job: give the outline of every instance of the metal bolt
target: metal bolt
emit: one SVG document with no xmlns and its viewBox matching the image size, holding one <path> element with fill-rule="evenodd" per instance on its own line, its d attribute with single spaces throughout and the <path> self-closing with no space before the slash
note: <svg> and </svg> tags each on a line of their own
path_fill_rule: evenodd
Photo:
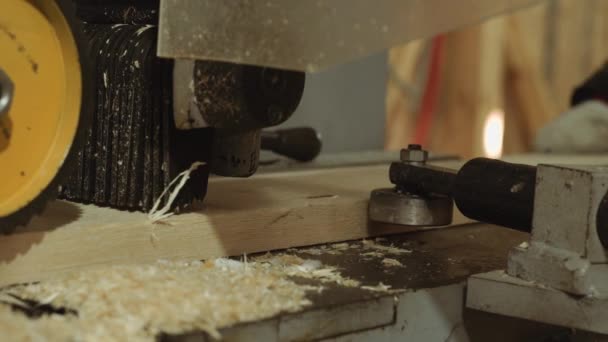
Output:
<svg viewBox="0 0 608 342">
<path fill-rule="evenodd" d="M 11 80 L 5 72 L 0 68 L 0 117 L 7 115 L 11 105 L 14 91 L 14 86 Z"/>
<path fill-rule="evenodd" d="M 400 161 L 407 163 L 425 163 L 428 159 L 428 152 L 422 149 L 421 145 L 411 144 L 405 149 L 402 149 L 400 153 Z"/>
</svg>

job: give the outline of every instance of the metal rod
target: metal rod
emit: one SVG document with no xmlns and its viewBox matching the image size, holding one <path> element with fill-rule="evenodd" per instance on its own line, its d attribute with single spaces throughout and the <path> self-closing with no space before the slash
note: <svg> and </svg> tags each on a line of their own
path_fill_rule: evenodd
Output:
<svg viewBox="0 0 608 342">
<path fill-rule="evenodd" d="M 522 231 L 530 232 L 532 225 L 532 217 L 534 205 L 534 195 L 536 179 L 536 168 L 532 166 L 508 163 L 502 161 L 483 158 L 479 158 L 469 161 L 458 171 L 421 164 L 416 164 L 399 162 L 391 164 L 390 173 L 390 180 L 399 190 L 420 195 L 444 195 L 452 197 L 457 207 L 465 216 L 480 221 L 500 225 Z"/>
</svg>

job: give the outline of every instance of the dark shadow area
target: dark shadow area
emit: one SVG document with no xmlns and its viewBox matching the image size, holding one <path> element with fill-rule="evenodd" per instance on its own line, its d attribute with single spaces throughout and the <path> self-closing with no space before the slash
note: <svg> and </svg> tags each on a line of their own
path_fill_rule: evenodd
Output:
<svg viewBox="0 0 608 342">
<path fill-rule="evenodd" d="M 20 255 L 24 254 L 30 250 L 33 246 L 41 242 L 44 238 L 45 234 L 74 222 L 80 218 L 82 211 L 77 205 L 69 202 L 61 201 L 50 202 L 45 211 L 39 216 L 35 218 L 25 227 L 18 228 L 14 233 L 4 236 L 0 236 L 0 240 L 4 240 L 0 254 L 0 263 L 7 263 L 12 261 Z"/>
<path fill-rule="evenodd" d="M 465 309 L 463 315 L 464 321 L 464 325 L 468 334 L 470 341 L 474 342 L 481 341 L 508 342 L 516 341 L 527 342 L 568 342 L 573 341 L 573 336 L 575 333 L 572 329 L 554 326 L 546 324 L 479 311 L 471 309 Z"/>
<path fill-rule="evenodd" d="M 20 302 L 24 304 L 21 304 L 12 303 L 4 302 L 11 307 L 13 311 L 19 312 L 25 315 L 31 319 L 36 319 L 48 315 L 71 315 L 76 316 L 78 315 L 77 311 L 72 309 L 60 307 L 60 308 L 47 304 L 42 304 L 36 301 L 21 298 L 17 296 L 13 295 L 8 295 L 14 298 L 16 302 Z"/>
<path fill-rule="evenodd" d="M 13 125 L 11 120 L 9 116 L 4 118 L 0 119 L 0 152 L 2 152 L 7 149 L 10 144 L 10 139 Z"/>
</svg>

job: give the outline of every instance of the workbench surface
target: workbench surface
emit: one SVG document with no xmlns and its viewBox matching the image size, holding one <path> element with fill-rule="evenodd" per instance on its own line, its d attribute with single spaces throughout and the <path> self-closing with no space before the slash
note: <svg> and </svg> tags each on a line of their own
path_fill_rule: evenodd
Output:
<svg viewBox="0 0 608 342">
<path fill-rule="evenodd" d="M 452 285 L 462 286 L 470 275 L 505 268 L 508 250 L 527 239 L 527 234 L 487 224 L 472 224 L 456 227 L 389 236 L 375 240 L 376 244 L 412 253 L 398 253 L 382 252 L 380 256 L 366 258 L 361 248 L 348 248 L 343 244 L 336 249 L 329 245 L 312 248 L 290 249 L 287 253 L 310 259 L 319 260 L 322 264 L 336 266 L 343 277 L 359 281 L 364 286 L 352 287 L 316 282 L 326 289 L 320 293 L 310 293 L 309 298 L 314 303 L 300 312 L 281 315 L 261 322 L 247 323 L 222 330 L 222 335 L 228 340 L 238 340 L 242 337 L 253 334 L 274 339 L 273 330 L 280 340 L 319 339 L 347 335 L 353 331 L 360 331 L 382 327 L 389 327 L 396 324 L 397 301 L 400 294 L 436 288 L 446 288 Z M 192 332 L 180 335 L 163 335 L 166 341 L 188 341 L 192 338 L 207 338 L 205 333 Z M 383 262 L 387 258 L 397 260 L 402 266 L 387 267 Z M 376 317 L 377 321 L 371 320 L 353 321 L 353 316 Z M 307 327 L 294 330 L 291 326 L 295 320 Z M 349 246 L 362 246 L 359 240 L 348 242 Z M 310 284 L 316 281 L 308 279 L 296 279 L 296 281 Z M 463 300 L 462 294 L 454 296 L 456 303 Z M 382 284 L 378 290 L 372 291 L 361 287 L 378 288 L 377 284 Z M 340 315 L 344 315 L 344 320 L 349 327 L 342 325 Z M 332 324 L 318 324 L 325 321 Z M 302 335 L 312 332 L 316 335 Z"/>
</svg>

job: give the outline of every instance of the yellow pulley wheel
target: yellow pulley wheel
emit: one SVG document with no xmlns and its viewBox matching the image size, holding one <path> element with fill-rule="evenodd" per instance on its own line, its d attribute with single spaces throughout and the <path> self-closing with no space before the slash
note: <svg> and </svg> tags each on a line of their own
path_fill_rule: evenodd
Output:
<svg viewBox="0 0 608 342">
<path fill-rule="evenodd" d="M 82 58 L 86 57 L 80 27 L 75 18 L 73 9 L 68 0 L 0 0 L 0 232 L 6 233 L 12 231 L 16 226 L 25 224 L 35 214 L 42 210 L 47 200 L 55 197 L 59 186 L 72 169 L 77 149 L 81 146 L 88 121 L 87 116 L 87 99 L 91 92 L 84 79 L 85 75 Z"/>
</svg>

